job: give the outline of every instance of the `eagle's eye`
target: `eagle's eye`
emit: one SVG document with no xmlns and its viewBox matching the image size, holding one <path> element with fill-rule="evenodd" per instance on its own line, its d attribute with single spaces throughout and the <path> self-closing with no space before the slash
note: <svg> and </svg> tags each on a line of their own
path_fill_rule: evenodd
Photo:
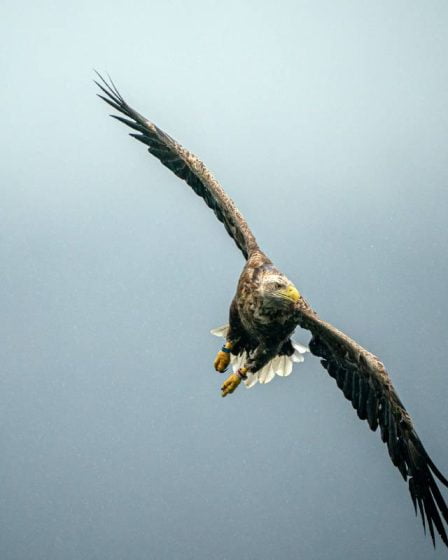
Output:
<svg viewBox="0 0 448 560">
<path fill-rule="evenodd" d="M 280 289 L 282 286 L 282 284 L 278 282 L 275 282 L 275 287 L 276 289 Z"/>
</svg>

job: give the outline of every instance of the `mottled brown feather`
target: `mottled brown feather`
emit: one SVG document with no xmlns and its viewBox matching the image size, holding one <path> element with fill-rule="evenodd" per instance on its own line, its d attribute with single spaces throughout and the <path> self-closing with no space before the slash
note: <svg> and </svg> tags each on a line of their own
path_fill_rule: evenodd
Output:
<svg viewBox="0 0 448 560">
<path fill-rule="evenodd" d="M 115 109 L 129 118 L 111 115 L 115 118 L 138 132 L 129 134 L 149 147 L 148 151 L 188 184 L 206 203 L 214 212 L 218 219 L 224 224 L 225 228 L 243 254 L 246 259 L 258 248 L 256 241 L 244 218 L 231 199 L 199 158 L 184 148 L 167 134 L 128 105 L 124 100 L 112 82 L 108 83 L 99 73 L 98 75 L 101 82 L 95 82 L 104 94 L 99 96 Z"/>
<path fill-rule="evenodd" d="M 416 511 L 417 507 L 422 517 L 424 528 L 428 527 L 434 544 L 435 542 L 435 528 L 444 543 L 448 546 L 446 526 L 448 522 L 448 507 L 436 483 L 436 478 L 444 485 L 448 487 L 448 481 L 435 466 L 425 449 L 415 430 L 410 416 L 399 398 L 383 365 L 379 359 L 336 328 L 319 318 L 306 302 L 302 301 L 297 308 L 297 324 L 309 330 L 313 335 L 309 345 L 311 352 L 322 359 L 322 364 L 335 379 L 338 386 L 351 401 L 361 419 L 367 419 L 370 427 L 374 431 L 380 426 L 382 440 L 387 446 L 392 463 L 398 468 L 404 480 L 408 482 L 410 494 Z"/>
</svg>

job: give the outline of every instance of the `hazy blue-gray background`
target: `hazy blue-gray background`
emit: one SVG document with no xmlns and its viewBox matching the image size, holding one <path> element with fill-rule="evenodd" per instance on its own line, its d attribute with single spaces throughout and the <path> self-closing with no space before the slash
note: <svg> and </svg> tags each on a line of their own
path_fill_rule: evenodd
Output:
<svg viewBox="0 0 448 560">
<path fill-rule="evenodd" d="M 127 135 L 125 128 L 108 117 L 109 108 L 95 97 L 92 68 L 110 72 L 129 102 L 205 160 L 244 213 L 264 250 L 291 277 L 321 315 L 356 338 L 384 360 L 430 454 L 443 471 L 448 472 L 447 308 L 448 112 L 448 4 L 444 1 L 250 1 L 49 2 L 1 2 L 1 287 L 2 329 L 0 505 L 1 560 L 236 559 L 446 559 L 446 550 L 434 551 L 413 511 L 408 492 L 379 438 L 358 417 L 315 358 L 310 357 L 291 377 L 220 399 L 220 378 L 211 367 L 219 343 L 208 330 L 223 323 L 244 260 L 204 202 Z"/>
</svg>

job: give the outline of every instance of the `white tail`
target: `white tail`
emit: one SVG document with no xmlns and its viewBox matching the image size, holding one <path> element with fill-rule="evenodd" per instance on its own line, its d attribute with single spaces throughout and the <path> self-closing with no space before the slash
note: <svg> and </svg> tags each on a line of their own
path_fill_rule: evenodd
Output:
<svg viewBox="0 0 448 560">
<path fill-rule="evenodd" d="M 293 362 L 299 363 L 304 361 L 304 354 L 310 351 L 308 347 L 302 344 L 292 340 L 292 344 L 294 348 L 294 353 L 290 356 L 282 355 L 278 355 L 273 358 L 255 374 L 249 372 L 244 382 L 247 388 L 251 388 L 258 382 L 262 384 L 268 383 L 277 375 L 283 377 L 289 376 L 293 368 Z M 231 353 L 231 363 L 233 371 L 236 372 L 239 368 L 243 367 L 247 359 L 247 354 L 244 352 L 236 356 Z M 229 327 L 229 325 L 224 325 L 210 331 L 213 335 L 226 338 Z"/>
</svg>

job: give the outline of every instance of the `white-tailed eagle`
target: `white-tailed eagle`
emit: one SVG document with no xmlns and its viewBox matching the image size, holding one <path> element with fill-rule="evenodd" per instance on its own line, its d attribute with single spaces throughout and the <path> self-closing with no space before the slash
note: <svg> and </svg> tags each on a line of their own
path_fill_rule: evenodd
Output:
<svg viewBox="0 0 448 560">
<path fill-rule="evenodd" d="M 258 382 L 267 384 L 276 374 L 284 376 L 291 373 L 293 362 L 302 362 L 308 348 L 290 339 L 297 326 L 309 330 L 312 336 L 309 345 L 310 352 L 319 357 L 323 366 L 334 379 L 346 398 L 350 400 L 360 419 L 366 420 L 374 432 L 379 427 L 382 441 L 386 444 L 392 462 L 399 470 L 409 489 L 416 513 L 420 512 L 424 527 L 428 527 L 434 545 L 436 530 L 447 547 L 448 507 L 439 489 L 437 481 L 448 487 L 448 482 L 432 461 L 416 432 L 411 419 L 393 386 L 386 370 L 380 360 L 342 332 L 320 318 L 285 275 L 277 269 L 260 248 L 241 213 L 210 172 L 200 160 L 127 104 L 112 82 L 108 83 L 99 75 L 100 81 L 96 82 L 103 93 L 98 95 L 124 116 L 112 116 L 133 129 L 132 136 L 147 146 L 149 151 L 201 196 L 222 223 L 246 259 L 230 309 L 228 324 L 211 332 L 226 339 L 213 364 L 216 370 L 222 373 L 232 362 L 233 372 L 221 387 L 223 396 L 230 395 L 243 381 L 249 388 Z"/>
</svg>

